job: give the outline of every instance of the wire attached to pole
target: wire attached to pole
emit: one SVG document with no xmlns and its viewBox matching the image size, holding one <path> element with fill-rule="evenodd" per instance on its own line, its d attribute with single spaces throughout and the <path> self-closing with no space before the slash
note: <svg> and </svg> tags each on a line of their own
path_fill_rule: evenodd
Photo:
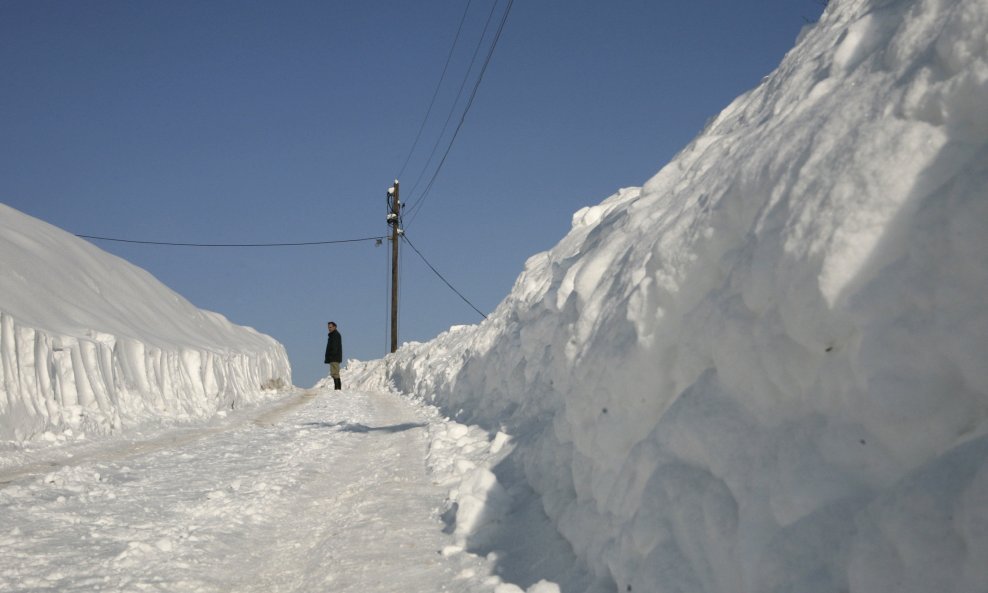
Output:
<svg viewBox="0 0 988 593">
<path fill-rule="evenodd" d="M 423 261 L 436 275 L 441 280 L 455 293 L 475 311 L 486 320 L 487 316 L 482 312 L 461 293 L 449 283 L 412 243 L 408 238 L 407 234 L 402 234 L 401 237 L 419 256 Z"/>
<path fill-rule="evenodd" d="M 396 178 L 401 178 L 411 158 L 414 153 L 426 124 L 431 114 L 443 82 L 445 80 L 452 57 L 460 37 L 472 0 L 468 0 L 466 5 L 453 41 L 449 51 L 439 80 L 436 87 L 425 115 L 421 123 L 410 150 Z"/>
<path fill-rule="evenodd" d="M 428 196 L 440 172 L 465 121 L 466 117 L 476 98 L 479 88 L 505 26 L 508 17 L 512 8 L 514 0 L 508 0 L 507 4 L 483 65 L 473 87 L 472 91 L 442 158 L 433 173 L 426 187 L 411 206 L 408 213 L 410 217 L 408 223 L 413 222 L 425 200 Z M 418 179 L 412 191 L 413 194 L 418 184 Z M 429 160 L 431 163 L 432 155 Z"/>
<path fill-rule="evenodd" d="M 82 234 L 76 234 L 75 236 L 86 239 L 145 245 L 190 247 L 209 248 L 240 248 L 309 246 L 348 243 L 371 241 L 381 242 L 386 237 L 372 237 L 352 239 L 320 241 L 304 242 L 258 243 L 233 243 L 229 244 L 211 243 L 198 243 L 166 242 L 124 239 Z"/>
</svg>

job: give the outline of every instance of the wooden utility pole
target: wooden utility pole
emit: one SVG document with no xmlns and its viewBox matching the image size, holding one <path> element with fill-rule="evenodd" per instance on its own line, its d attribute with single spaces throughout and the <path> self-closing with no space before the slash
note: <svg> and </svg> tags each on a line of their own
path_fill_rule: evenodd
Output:
<svg viewBox="0 0 988 593">
<path fill-rule="evenodd" d="M 389 211 L 386 222 L 392 227 L 391 240 L 392 251 L 391 274 L 391 352 L 394 353 L 398 347 L 398 288 L 399 274 L 398 261 L 400 236 L 403 232 L 401 228 L 401 209 L 402 205 L 399 198 L 399 181 L 395 180 L 393 186 L 388 189 L 388 201 Z"/>
</svg>

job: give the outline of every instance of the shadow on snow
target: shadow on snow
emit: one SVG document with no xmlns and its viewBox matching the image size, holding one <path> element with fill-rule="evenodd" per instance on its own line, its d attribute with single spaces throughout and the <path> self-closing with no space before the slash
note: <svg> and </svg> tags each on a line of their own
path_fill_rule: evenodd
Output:
<svg viewBox="0 0 988 593">
<path fill-rule="evenodd" d="M 368 426 L 358 423 L 353 423 L 344 421 L 338 422 L 308 422 L 300 425 L 309 428 L 319 428 L 336 429 L 340 432 L 362 433 L 377 432 L 396 433 L 418 428 L 426 427 L 427 423 L 405 423 L 387 426 L 373 427 Z"/>
</svg>

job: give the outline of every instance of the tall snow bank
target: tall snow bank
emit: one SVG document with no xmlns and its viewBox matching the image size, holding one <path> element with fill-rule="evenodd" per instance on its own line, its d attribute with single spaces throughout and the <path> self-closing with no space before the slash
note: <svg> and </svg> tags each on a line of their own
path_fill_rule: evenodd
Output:
<svg viewBox="0 0 988 593">
<path fill-rule="evenodd" d="M 988 325 L 988 4 L 983 0 L 835 1 L 762 85 L 728 105 L 700 136 L 643 187 L 628 189 L 574 215 L 572 231 L 552 250 L 530 258 L 511 293 L 486 323 L 449 331 L 430 343 L 405 345 L 398 353 L 361 369 L 370 376 L 379 364 L 397 389 L 432 401 L 458 420 L 513 435 L 513 459 L 542 498 L 544 511 L 597 575 L 610 575 L 619 591 L 744 593 L 849 591 L 868 592 L 988 591 Z"/>
<path fill-rule="evenodd" d="M 0 439 L 22 440 L 52 429 L 74 427 L 91 432 L 106 432 L 123 426 L 164 418 L 181 419 L 210 416 L 220 409 L 236 407 L 259 397 L 264 389 L 291 385 L 290 368 L 283 345 L 253 329 L 234 325 L 219 314 L 200 310 L 144 271 L 61 230 L 0 204 Z"/>
</svg>

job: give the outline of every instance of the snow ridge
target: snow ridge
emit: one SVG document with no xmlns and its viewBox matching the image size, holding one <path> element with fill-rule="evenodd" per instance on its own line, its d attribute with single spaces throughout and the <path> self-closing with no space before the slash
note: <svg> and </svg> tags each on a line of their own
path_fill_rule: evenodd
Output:
<svg viewBox="0 0 988 593">
<path fill-rule="evenodd" d="M 283 346 L 249 328 L 235 326 L 220 315 L 198 309 L 140 269 L 58 229 L 0 204 L 0 251 L 2 255 L 0 306 L 0 439 L 21 441 L 49 431 L 71 428 L 91 433 L 106 433 L 124 427 L 170 419 L 207 418 L 219 410 L 242 406 L 269 390 L 290 385 L 290 367 Z"/>
<path fill-rule="evenodd" d="M 457 421 L 512 435 L 514 458 L 554 524 L 594 574 L 612 579 L 618 590 L 756 593 L 779 591 L 978 591 L 988 589 L 988 440 L 988 310 L 983 304 L 988 278 L 988 4 L 980 0 L 835 1 L 760 86 L 731 103 L 696 139 L 642 188 L 628 188 L 574 215 L 572 231 L 552 250 L 531 257 L 512 291 L 485 323 L 452 329 L 426 344 L 408 344 L 384 361 L 350 365 L 355 374 L 434 403 Z"/>
</svg>

